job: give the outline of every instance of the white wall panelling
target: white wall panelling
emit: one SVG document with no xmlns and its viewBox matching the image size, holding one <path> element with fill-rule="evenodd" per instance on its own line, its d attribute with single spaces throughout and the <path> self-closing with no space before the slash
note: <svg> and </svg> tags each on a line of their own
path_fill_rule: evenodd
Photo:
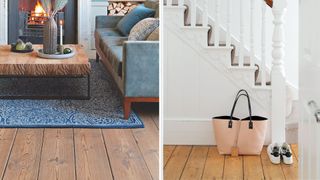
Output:
<svg viewBox="0 0 320 180">
<path fill-rule="evenodd" d="M 103 2 L 97 1 L 99 2 L 92 2 L 91 4 L 91 8 L 90 25 L 90 43 L 90 49 L 95 49 L 94 30 L 95 32 L 95 17 L 98 15 L 107 15 L 107 9 L 108 3 L 107 1 Z"/>
</svg>

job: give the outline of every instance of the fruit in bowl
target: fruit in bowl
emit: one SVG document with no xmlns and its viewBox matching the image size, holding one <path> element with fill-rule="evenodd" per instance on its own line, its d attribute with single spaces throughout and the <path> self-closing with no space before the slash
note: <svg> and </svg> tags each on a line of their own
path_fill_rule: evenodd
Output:
<svg viewBox="0 0 320 180">
<path fill-rule="evenodd" d="M 70 48 L 65 48 L 63 51 L 64 54 L 68 54 L 72 53 L 72 49 Z"/>
<path fill-rule="evenodd" d="M 11 46 L 12 50 L 17 51 L 31 51 L 33 50 L 32 43 L 30 42 L 25 43 L 20 39 L 18 39 L 16 43 L 11 44 Z"/>
</svg>

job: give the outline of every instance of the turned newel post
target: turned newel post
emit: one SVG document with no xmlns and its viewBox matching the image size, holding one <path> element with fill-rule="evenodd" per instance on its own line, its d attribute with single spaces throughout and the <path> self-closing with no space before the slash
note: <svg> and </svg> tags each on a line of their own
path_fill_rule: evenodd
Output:
<svg viewBox="0 0 320 180">
<path fill-rule="evenodd" d="M 272 10 L 274 18 L 273 22 L 274 26 L 273 39 L 273 45 L 272 55 L 273 59 L 272 64 L 271 78 L 272 86 L 272 104 L 271 108 L 272 112 L 271 117 L 272 123 L 271 121 L 272 131 L 272 142 L 276 142 L 281 143 L 285 141 L 285 132 L 286 110 L 286 87 L 285 72 L 283 64 L 284 64 L 284 57 L 285 53 L 284 48 L 284 22 L 283 18 L 285 14 L 287 5 L 287 0 L 275 0 L 273 4 Z"/>
</svg>

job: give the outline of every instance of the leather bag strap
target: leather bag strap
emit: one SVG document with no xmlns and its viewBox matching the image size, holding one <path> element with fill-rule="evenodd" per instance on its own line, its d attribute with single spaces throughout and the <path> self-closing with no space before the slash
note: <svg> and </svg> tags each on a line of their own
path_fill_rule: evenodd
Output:
<svg viewBox="0 0 320 180">
<path fill-rule="evenodd" d="M 250 118 L 249 125 L 249 129 L 253 129 L 252 114 L 251 103 L 249 95 L 247 91 L 243 89 L 242 89 L 240 90 L 239 90 L 236 96 L 231 112 L 230 119 L 228 124 L 228 128 L 232 128 L 232 121 L 235 108 L 238 101 L 241 96 L 245 96 L 246 97 L 248 102 L 249 118 Z"/>
</svg>

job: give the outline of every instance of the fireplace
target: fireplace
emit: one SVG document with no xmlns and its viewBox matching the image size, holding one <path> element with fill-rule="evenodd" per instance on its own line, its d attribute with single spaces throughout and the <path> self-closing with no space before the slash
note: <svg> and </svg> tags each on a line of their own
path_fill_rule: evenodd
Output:
<svg viewBox="0 0 320 180">
<path fill-rule="evenodd" d="M 9 15 L 8 22 L 8 39 L 9 43 L 14 43 L 19 38 L 26 42 L 31 42 L 34 44 L 42 44 L 43 40 L 43 25 L 47 18 L 48 14 L 44 10 L 41 5 L 40 0 L 10 0 L 8 3 L 8 11 Z M 60 21 L 63 21 L 63 38 L 65 44 L 73 44 L 77 43 L 77 27 L 77 0 L 69 0 L 65 8 L 54 17 L 58 25 Z"/>
</svg>

